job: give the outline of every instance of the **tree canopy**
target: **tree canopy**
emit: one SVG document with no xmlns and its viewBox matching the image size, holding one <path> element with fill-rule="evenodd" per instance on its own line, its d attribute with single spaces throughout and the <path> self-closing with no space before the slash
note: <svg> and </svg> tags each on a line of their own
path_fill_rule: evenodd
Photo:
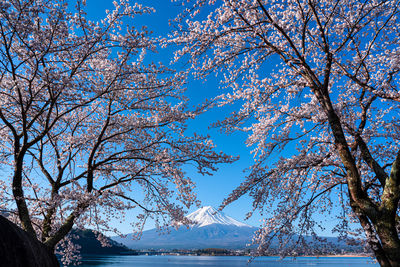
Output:
<svg viewBox="0 0 400 267">
<path fill-rule="evenodd" d="M 76 1 L 74 5 L 62 0 L 50 1 L 12 0 L 0 2 L 0 127 L 1 141 L 0 146 L 2 169 L 11 174 L 9 178 L 0 180 L 1 207 L 30 234 L 52 249 L 63 240 L 74 225 L 78 227 L 95 227 L 99 230 L 113 230 L 109 223 L 113 217 L 121 218 L 127 210 L 136 209 L 138 216 L 132 227 L 140 232 L 145 221 L 151 216 L 159 227 L 174 222 L 184 220 L 182 206 L 190 207 L 195 201 L 194 184 L 181 168 L 188 161 L 195 165 L 200 173 L 205 174 L 214 171 L 216 163 L 231 162 L 233 158 L 213 151 L 213 145 L 209 138 L 197 135 L 185 136 L 186 121 L 196 116 L 201 110 L 188 110 L 184 94 L 185 76 L 161 64 L 146 60 L 146 54 L 156 50 L 156 41 L 145 28 L 135 28 L 134 18 L 145 13 L 152 13 L 152 9 L 125 1 L 114 2 L 115 7 L 102 20 L 92 21 L 87 18 L 84 1 Z M 64 253 L 69 254 L 69 248 L 64 243 Z"/>
<path fill-rule="evenodd" d="M 249 132 L 247 144 L 254 147 L 255 162 L 246 179 L 224 202 L 223 207 L 247 193 L 254 198 L 253 207 L 249 214 L 256 211 L 265 215 L 266 219 L 256 238 L 261 254 L 274 238 L 280 238 L 283 249 L 291 251 L 285 238 L 296 237 L 295 245 L 304 243 L 303 234 L 315 234 L 315 229 L 324 225 L 313 214 L 329 213 L 334 205 L 341 208 L 340 214 L 336 214 L 340 222 L 335 229 L 345 236 L 350 231 L 349 222 L 355 220 L 359 222 L 381 266 L 400 266 L 400 251 L 398 209 L 400 194 L 400 175 L 398 170 L 400 162 L 399 86 L 400 54 L 399 1 L 358 1 L 354 0 L 336 1 L 292 0 L 287 1 L 271 0 L 198 0 L 181 2 L 187 8 L 176 20 L 177 28 L 168 42 L 180 45 L 175 60 L 189 58 L 192 72 L 200 79 L 217 72 L 223 76 L 221 84 L 231 89 L 214 100 L 217 105 L 239 103 L 240 107 L 217 125 L 228 132 L 240 130 Z"/>
</svg>

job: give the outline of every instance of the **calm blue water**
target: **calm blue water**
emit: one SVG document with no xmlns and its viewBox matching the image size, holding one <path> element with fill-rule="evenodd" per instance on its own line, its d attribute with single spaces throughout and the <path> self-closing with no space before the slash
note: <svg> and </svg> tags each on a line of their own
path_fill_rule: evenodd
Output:
<svg viewBox="0 0 400 267">
<path fill-rule="evenodd" d="M 295 259 L 291 258 L 286 258 L 280 261 L 278 257 L 261 257 L 256 259 L 248 265 L 248 261 L 249 257 L 231 256 L 133 256 L 127 255 L 125 256 L 94 256 L 90 258 L 86 258 L 82 260 L 82 267 L 126 267 L 130 266 L 137 267 L 157 267 L 180 266 L 184 267 L 199 266 L 214 266 L 231 267 L 242 266 L 257 267 L 261 266 L 276 267 L 294 267 L 303 266 L 334 267 L 344 267 L 348 266 L 355 267 L 374 267 L 379 265 L 373 262 L 370 258 L 348 257 L 344 258 L 334 257 L 300 257 Z"/>
</svg>

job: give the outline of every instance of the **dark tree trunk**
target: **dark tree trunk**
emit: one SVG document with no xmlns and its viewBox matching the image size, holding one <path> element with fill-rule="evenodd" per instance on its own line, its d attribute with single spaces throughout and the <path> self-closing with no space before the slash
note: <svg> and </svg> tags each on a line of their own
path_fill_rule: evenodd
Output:
<svg viewBox="0 0 400 267">
<path fill-rule="evenodd" d="M 400 246 L 399 238 L 396 239 L 397 233 L 394 227 L 390 226 L 388 228 L 382 225 L 386 225 L 384 216 L 378 216 L 373 219 L 374 223 L 371 223 L 371 220 L 365 215 L 361 211 L 354 202 L 351 201 L 351 205 L 361 224 L 367 237 L 367 241 L 371 249 L 375 255 L 377 262 L 383 267 L 394 267 L 400 266 L 400 261 L 399 244 Z"/>
<path fill-rule="evenodd" d="M 379 238 L 387 258 L 390 265 L 379 263 L 383 266 L 400 267 L 400 243 L 397 232 L 393 223 L 389 222 L 383 218 L 379 218 L 376 227 Z"/>
<path fill-rule="evenodd" d="M 60 266 L 56 257 L 55 256 L 53 251 L 41 243 L 19 227 L 2 216 L 0 216 L 0 267 L 58 267 Z"/>
</svg>

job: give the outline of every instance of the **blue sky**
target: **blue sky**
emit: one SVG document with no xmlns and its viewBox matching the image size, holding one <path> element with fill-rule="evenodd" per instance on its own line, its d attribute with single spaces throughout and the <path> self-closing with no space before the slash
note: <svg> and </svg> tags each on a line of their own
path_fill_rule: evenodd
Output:
<svg viewBox="0 0 400 267">
<path fill-rule="evenodd" d="M 248 168 L 253 163 L 253 159 L 250 153 L 251 148 L 245 146 L 246 133 L 238 132 L 228 135 L 219 132 L 218 129 L 209 129 L 210 124 L 225 117 L 230 112 L 230 107 L 226 107 L 221 109 L 215 109 L 200 116 L 194 120 L 189 122 L 189 132 L 195 132 L 201 134 L 210 134 L 216 146 L 216 149 L 235 156 L 240 156 L 240 160 L 230 165 L 220 165 L 219 170 L 212 176 L 203 176 L 197 173 L 189 167 L 186 169 L 191 178 L 196 182 L 197 188 L 198 199 L 201 200 L 203 205 L 218 207 L 226 196 L 244 180 L 245 176 L 244 169 Z M 180 7 L 175 3 L 171 3 L 170 0 L 155 0 L 151 1 L 147 0 L 138 1 L 138 2 L 155 8 L 156 12 L 151 15 L 138 16 L 135 20 L 137 27 L 148 26 L 149 30 L 153 31 L 155 36 L 166 34 L 169 30 L 168 20 L 173 18 L 179 13 Z M 192 80 L 188 80 L 186 96 L 190 98 L 190 104 L 195 105 L 222 92 L 218 85 L 218 79 L 211 75 L 207 81 Z M 259 226 L 262 218 L 255 213 L 249 220 L 244 221 L 245 214 L 252 209 L 252 200 L 248 197 L 243 197 L 225 208 L 224 212 L 228 215 L 236 219 L 254 226 Z M 94 19 L 103 17 L 106 9 L 113 9 L 112 0 L 87 0 L 87 9 L 89 17 Z M 159 49 L 157 57 L 157 61 L 161 61 L 165 64 L 169 63 L 170 50 L 165 50 Z M 129 221 L 117 226 L 124 233 L 128 233 L 130 230 Z M 328 230 L 320 234 L 327 236 L 332 235 Z M 150 222 L 144 229 L 150 229 L 154 225 Z M 197 209 L 197 207 L 192 207 L 191 212 Z M 130 218 L 134 219 L 133 214 Z"/>
<path fill-rule="evenodd" d="M 218 207 L 226 196 L 241 183 L 244 179 L 245 174 L 243 170 L 252 164 L 253 160 L 250 154 L 251 148 L 246 147 L 245 142 L 246 134 L 238 132 L 228 135 L 220 133 L 218 129 L 209 129 L 210 124 L 219 119 L 223 119 L 228 112 L 230 108 L 224 108 L 210 111 L 189 122 L 189 132 L 195 132 L 201 134 L 210 134 L 214 143 L 217 145 L 216 150 L 221 151 L 234 156 L 240 156 L 239 160 L 233 164 L 227 165 L 220 165 L 218 171 L 212 176 L 203 176 L 190 167 L 186 169 L 191 178 L 194 180 L 197 186 L 197 194 L 203 205 L 207 205 Z M 148 1 L 138 1 L 144 5 L 153 6 L 157 11 L 151 15 L 138 16 L 135 20 L 138 28 L 144 25 L 148 26 L 149 30 L 153 31 L 155 36 L 161 35 L 167 33 L 170 29 L 168 23 L 169 19 L 173 19 L 178 13 L 180 8 L 176 3 L 172 3 L 168 0 L 162 0 Z M 219 89 L 218 80 L 212 76 L 207 81 L 193 80 L 188 80 L 186 95 L 190 100 L 191 105 L 199 104 L 206 99 L 218 95 L 222 89 Z M 251 199 L 247 198 L 243 198 L 227 207 L 224 211 L 227 215 L 243 221 L 246 212 L 250 210 L 251 206 Z M 112 1 L 108 0 L 87 0 L 87 11 L 90 18 L 100 18 L 105 14 L 105 10 L 113 8 Z M 157 59 L 165 64 L 169 63 L 169 59 L 170 51 L 159 49 Z M 259 225 L 261 217 L 255 216 L 245 222 L 251 225 L 255 226 Z M 124 231 L 129 231 L 129 225 L 122 225 Z M 151 222 L 144 228 L 148 229 L 153 227 Z M 198 208 L 192 207 L 191 212 Z"/>
</svg>

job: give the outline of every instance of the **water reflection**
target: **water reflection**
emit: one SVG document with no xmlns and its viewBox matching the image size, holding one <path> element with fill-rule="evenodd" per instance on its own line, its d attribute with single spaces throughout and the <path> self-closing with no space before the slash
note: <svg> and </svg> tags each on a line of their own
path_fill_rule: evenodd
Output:
<svg viewBox="0 0 400 267">
<path fill-rule="evenodd" d="M 363 267 L 367 266 L 374 267 L 379 265 L 373 262 L 370 258 L 354 257 L 348 257 L 344 258 L 340 257 L 309 257 L 287 258 L 280 260 L 279 257 L 263 257 L 257 258 L 249 264 L 248 263 L 249 257 L 233 256 L 146 256 L 142 255 L 138 256 L 131 255 L 117 256 L 95 256 L 84 256 L 81 267 L 97 266 L 100 267 L 126 267 L 130 266 L 141 267 L 176 267 L 207 266 L 230 267 L 243 267 L 247 266 L 252 267 L 266 266 L 271 267 L 298 267 L 303 266 L 334 267 Z"/>
</svg>

